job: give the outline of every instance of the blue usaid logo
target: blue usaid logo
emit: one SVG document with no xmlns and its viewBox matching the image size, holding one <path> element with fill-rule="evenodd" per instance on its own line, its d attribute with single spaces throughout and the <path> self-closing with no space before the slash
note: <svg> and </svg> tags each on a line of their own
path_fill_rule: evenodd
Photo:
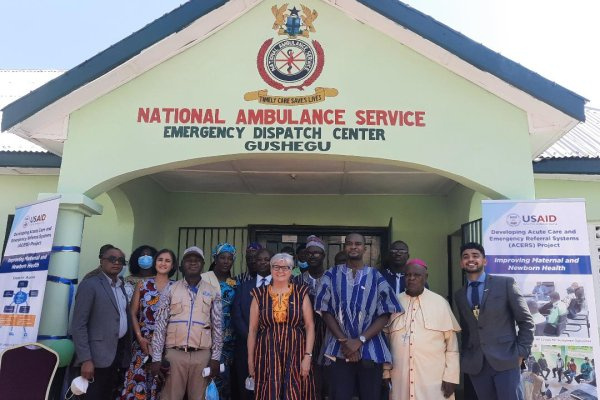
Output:
<svg viewBox="0 0 600 400">
<path fill-rule="evenodd" d="M 558 220 L 557 216 L 553 214 L 532 214 L 522 215 L 513 213 L 506 216 L 506 224 L 513 227 L 518 226 L 522 223 L 525 225 L 555 224 Z"/>
</svg>

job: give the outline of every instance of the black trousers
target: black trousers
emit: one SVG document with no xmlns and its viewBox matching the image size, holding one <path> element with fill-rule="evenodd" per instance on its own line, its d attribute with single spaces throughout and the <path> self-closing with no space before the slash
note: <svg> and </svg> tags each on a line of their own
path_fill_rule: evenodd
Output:
<svg viewBox="0 0 600 400">
<path fill-rule="evenodd" d="M 553 377 L 557 376 L 554 374 L 558 374 L 558 380 L 560 383 L 562 378 L 563 372 L 563 368 L 560 368 L 556 367 L 552 369 L 553 375 Z"/>
<path fill-rule="evenodd" d="M 107 400 L 113 398 L 113 396 L 115 389 L 118 385 L 119 377 L 119 369 L 114 363 L 110 367 L 102 368 L 95 368 L 94 375 L 94 382 L 89 385 L 87 392 L 84 398 L 87 400 Z"/>
<path fill-rule="evenodd" d="M 254 392 L 245 389 L 245 381 L 249 373 L 248 369 L 247 356 L 247 349 L 240 346 L 236 342 L 236 353 L 234 361 L 235 375 L 237 390 L 237 395 L 240 400 L 254 400 Z"/>
<path fill-rule="evenodd" d="M 379 399 L 381 395 L 383 367 L 383 365 L 366 360 L 362 360 L 358 362 L 347 362 L 342 359 L 338 359 L 327 367 L 328 371 L 329 385 L 329 400 L 351 400 L 354 394 L 357 392 L 360 400 L 366 400 Z"/>
<path fill-rule="evenodd" d="M 324 400 L 328 393 L 328 382 L 329 380 L 327 374 L 327 367 L 323 366 L 313 362 L 312 364 L 314 381 L 315 385 L 315 400 Z"/>
<path fill-rule="evenodd" d="M 124 380 L 124 374 L 126 369 L 120 367 L 120 363 L 123 357 L 125 346 L 131 346 L 131 344 L 125 339 L 129 337 L 126 334 L 118 343 L 116 354 L 111 366 L 103 368 L 94 368 L 94 381 L 89 386 L 86 394 L 80 397 L 86 400 L 108 400 L 116 398 L 117 395 L 120 395 L 119 389 Z M 80 367 L 78 371 L 80 375 Z"/>
</svg>

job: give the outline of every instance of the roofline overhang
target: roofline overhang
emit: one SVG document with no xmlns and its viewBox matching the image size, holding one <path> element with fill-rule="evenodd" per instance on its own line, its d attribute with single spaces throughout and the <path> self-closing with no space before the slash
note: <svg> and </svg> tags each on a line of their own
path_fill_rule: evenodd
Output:
<svg viewBox="0 0 600 400">
<path fill-rule="evenodd" d="M 61 166 L 62 158 L 52 153 L 41 152 L 5 151 L 0 151 L 0 168 L 6 167 L 23 168 L 60 168 Z"/>
<path fill-rule="evenodd" d="M 108 48 L 26 95 L 5 106 L 0 131 L 6 131 L 13 127 L 64 96 L 105 74 L 139 54 L 147 48 L 171 35 L 180 31 L 201 17 L 225 4 L 229 0 L 191 0 L 159 18 Z"/>
<path fill-rule="evenodd" d="M 123 84 L 168 58 L 173 56 L 202 40 L 260 2 L 261 0 L 192 0 L 168 13 L 88 60 L 5 107 L 1 127 L 26 139 L 39 138 L 38 143 L 59 155 L 62 151 L 62 143 L 66 138 L 68 114 L 107 92 Z M 532 160 L 566 132 L 585 119 L 585 98 L 549 80 L 437 21 L 431 17 L 397 0 L 323 0 L 344 11 L 356 19 L 373 25 L 386 34 L 391 35 L 410 47 L 419 41 L 417 51 L 476 84 L 526 111 L 531 136 Z M 166 39 L 171 36 L 178 37 L 173 44 Z M 210 12 L 217 16 L 206 19 Z M 192 24 L 191 33 L 185 29 Z M 435 51 L 445 54 L 432 55 Z M 197 22 L 202 17 L 201 25 Z"/>
<path fill-rule="evenodd" d="M 544 159 L 533 162 L 533 170 L 534 174 L 557 174 L 580 175 L 600 175 L 600 158 L 554 158 L 552 159 Z"/>
<path fill-rule="evenodd" d="M 424 38 L 430 41 L 472 65 L 495 76 L 559 110 L 581 122 L 585 121 L 584 105 L 588 100 L 574 92 L 540 75 L 475 41 L 431 17 L 396 0 L 357 0 L 378 13 L 394 21 Z"/>
</svg>

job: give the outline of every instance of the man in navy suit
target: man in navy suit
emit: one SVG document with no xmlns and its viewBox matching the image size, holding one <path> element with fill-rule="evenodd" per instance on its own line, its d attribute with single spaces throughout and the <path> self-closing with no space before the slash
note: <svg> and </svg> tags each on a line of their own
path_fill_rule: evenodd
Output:
<svg viewBox="0 0 600 400">
<path fill-rule="evenodd" d="M 241 283 L 236 292 L 232 310 L 232 317 L 233 327 L 236 335 L 235 354 L 235 363 L 237 383 L 240 393 L 240 399 L 245 400 L 249 400 L 253 399 L 253 392 L 244 389 L 245 385 L 245 380 L 248 376 L 248 365 L 247 360 L 248 356 L 247 345 L 247 340 L 249 328 L 249 323 L 250 309 L 252 298 L 250 293 L 253 288 L 270 284 L 271 279 L 270 270 L 270 260 L 272 256 L 271 252 L 267 248 L 263 248 L 257 251 L 255 262 L 255 270 L 257 275 L 251 279 Z"/>
<path fill-rule="evenodd" d="M 456 292 L 454 296 L 462 330 L 461 351 L 461 370 L 469 375 L 479 399 L 492 400 L 519 400 L 523 398 L 520 382 L 520 364 L 529 355 L 534 336 L 534 321 L 525 301 L 512 277 L 490 275 L 484 272 L 486 261 L 484 248 L 479 243 L 468 243 L 461 246 L 461 267 L 466 272 L 467 284 Z"/>
</svg>

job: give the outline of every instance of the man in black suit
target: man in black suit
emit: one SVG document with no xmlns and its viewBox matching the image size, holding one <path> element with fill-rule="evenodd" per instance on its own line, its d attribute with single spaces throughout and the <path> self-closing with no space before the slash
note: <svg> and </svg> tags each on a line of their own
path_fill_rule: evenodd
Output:
<svg viewBox="0 0 600 400">
<path fill-rule="evenodd" d="M 248 376 L 248 361 L 247 340 L 249 329 L 250 306 L 252 301 L 252 298 L 250 293 L 253 288 L 270 284 L 271 279 L 270 270 L 270 260 L 272 256 L 271 252 L 267 248 L 263 248 L 257 251 L 254 267 L 257 275 L 251 279 L 241 283 L 236 292 L 232 309 L 232 317 L 233 327 L 236 335 L 235 354 L 235 363 L 237 386 L 240 393 L 240 399 L 245 400 L 249 400 L 253 399 L 253 392 L 245 390 L 245 381 Z"/>
<path fill-rule="evenodd" d="M 256 258 L 257 252 L 263 247 L 257 242 L 252 242 L 248 244 L 246 250 L 245 255 L 247 270 L 239 274 L 235 277 L 236 281 L 239 284 L 243 283 L 256 277 L 256 272 L 255 268 Z"/>
<path fill-rule="evenodd" d="M 468 284 L 456 292 L 454 296 L 459 315 L 462 330 L 461 357 L 461 370 L 469 375 L 479 399 L 492 400 L 515 400 L 523 398 L 520 382 L 520 364 L 529 355 L 534 336 L 534 322 L 526 303 L 512 277 L 488 275 L 483 271 L 486 264 L 484 247 L 477 243 L 468 243 L 461 246 L 461 267 L 466 273 Z"/>
<path fill-rule="evenodd" d="M 131 345 L 130 314 L 122 279 L 118 276 L 126 262 L 123 252 L 119 248 L 109 247 L 100 255 L 100 272 L 83 280 L 79 286 L 76 294 L 71 329 L 75 350 L 74 366 L 80 367 L 79 375 L 93 382 L 87 389 L 86 400 L 102 400 L 114 398 L 114 391 L 123 378 L 119 371 L 122 368 L 127 368 L 131 359 Z"/>
</svg>

